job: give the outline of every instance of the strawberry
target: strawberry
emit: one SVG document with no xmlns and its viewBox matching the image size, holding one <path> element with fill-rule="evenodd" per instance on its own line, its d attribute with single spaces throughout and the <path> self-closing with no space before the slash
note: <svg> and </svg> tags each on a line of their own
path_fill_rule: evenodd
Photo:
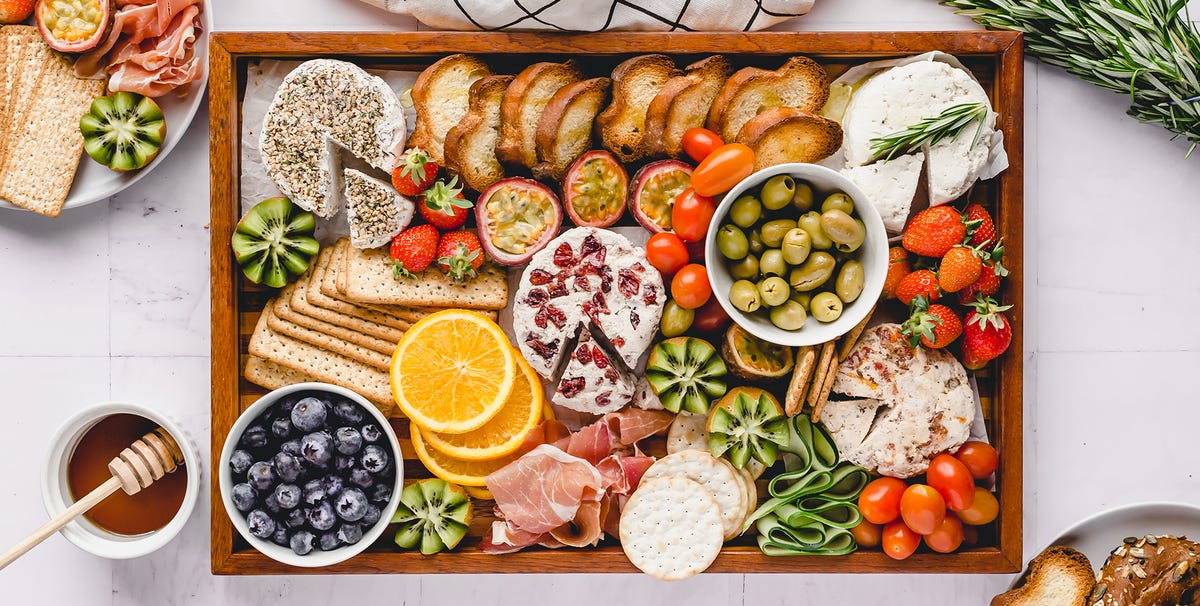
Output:
<svg viewBox="0 0 1200 606">
<path fill-rule="evenodd" d="M 939 284 L 942 290 L 948 293 L 957 292 L 969 286 L 979 279 L 982 272 L 982 264 L 975 250 L 961 245 L 953 247 L 943 256 L 938 269 Z"/>
<path fill-rule="evenodd" d="M 903 277 L 897 285 L 895 291 L 896 298 L 906 305 L 910 305 L 918 296 L 922 296 L 932 302 L 938 300 L 940 293 L 937 276 L 932 270 L 922 269 L 910 273 Z"/>
<path fill-rule="evenodd" d="M 35 4 L 35 0 L 0 0 L 0 24 L 19 24 L 25 21 L 32 14 Z"/>
<path fill-rule="evenodd" d="M 1002 278 L 1010 273 L 1002 264 L 1003 247 L 998 244 L 995 248 L 983 258 L 981 262 L 982 270 L 979 279 L 970 285 L 958 292 L 958 301 L 964 305 L 970 305 L 981 294 L 986 297 L 996 294 L 999 290 Z"/>
<path fill-rule="evenodd" d="M 444 181 L 438 180 L 428 189 L 424 192 L 418 205 L 418 209 L 422 217 L 429 223 L 444 231 L 454 230 L 462 227 L 473 204 L 463 197 L 461 188 L 457 187 L 457 177 L 453 177 L 448 184 Z"/>
<path fill-rule="evenodd" d="M 1006 351 L 1011 344 L 1012 334 L 1011 327 L 1003 313 L 1013 306 L 999 306 L 995 300 L 987 297 L 981 297 L 970 306 L 975 309 L 968 313 L 965 319 L 964 340 L 962 347 L 963 363 L 967 369 L 976 370 L 985 366 L 987 362 L 997 357 Z"/>
<path fill-rule="evenodd" d="M 912 301 L 910 318 L 904 322 L 901 329 L 902 333 L 909 337 L 911 346 L 915 349 L 920 344 L 929 348 L 938 349 L 946 347 L 959 337 L 963 331 L 962 322 L 951 308 L 940 304 L 929 304 L 925 296 L 918 296 Z"/>
<path fill-rule="evenodd" d="M 935 206 L 922 211 L 913 217 L 903 234 L 902 243 L 904 248 L 918 255 L 930 257 L 941 257 L 954 246 L 965 241 L 967 233 L 967 227 L 958 211 L 948 206 Z"/>
<path fill-rule="evenodd" d="M 992 243 L 996 238 L 996 229 L 992 218 L 986 209 L 978 204 L 971 204 L 966 207 L 964 215 L 970 237 L 968 244 L 973 247 L 978 248 Z"/>
<path fill-rule="evenodd" d="M 461 283 L 468 278 L 473 278 L 485 259 L 479 240 L 475 232 L 466 230 L 461 230 L 447 233 L 443 235 L 437 249 L 437 259 L 438 265 L 448 276 Z"/>
<path fill-rule="evenodd" d="M 889 249 L 889 262 L 882 293 L 884 298 L 891 298 L 895 296 L 897 284 L 907 275 L 912 272 L 912 266 L 910 261 L 908 252 L 903 248 L 899 246 L 894 246 Z"/>
<path fill-rule="evenodd" d="M 419 148 L 410 148 L 401 158 L 401 163 L 392 171 L 392 184 L 399 193 L 406 196 L 416 196 L 428 189 L 435 179 L 439 169 L 437 162 L 433 161 L 428 154 Z"/>
<path fill-rule="evenodd" d="M 397 280 L 404 278 L 412 278 L 429 267 L 435 259 L 437 251 L 440 235 L 436 228 L 431 225 L 420 225 L 405 230 L 393 238 L 390 248 L 390 256 L 393 260 L 393 277 Z"/>
</svg>

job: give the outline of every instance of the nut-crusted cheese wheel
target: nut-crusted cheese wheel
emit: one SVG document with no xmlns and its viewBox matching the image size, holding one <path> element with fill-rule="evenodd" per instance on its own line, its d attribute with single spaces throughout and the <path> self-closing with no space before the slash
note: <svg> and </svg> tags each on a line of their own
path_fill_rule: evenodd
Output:
<svg viewBox="0 0 1200 606">
<path fill-rule="evenodd" d="M 620 541 L 623 550 L 632 563 L 646 574 L 662 580 L 680 580 L 688 578 L 707 569 L 719 554 L 723 544 L 721 511 L 711 493 L 696 481 L 677 477 L 664 477 L 642 481 L 622 511 L 619 526 Z"/>
</svg>

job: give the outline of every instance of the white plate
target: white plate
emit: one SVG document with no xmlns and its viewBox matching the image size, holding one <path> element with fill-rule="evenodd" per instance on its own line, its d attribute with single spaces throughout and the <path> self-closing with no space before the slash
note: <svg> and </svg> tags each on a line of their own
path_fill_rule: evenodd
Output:
<svg viewBox="0 0 1200 606">
<path fill-rule="evenodd" d="M 196 42 L 195 51 L 202 65 L 201 76 L 198 80 L 184 87 L 186 94 L 181 97 L 178 90 L 156 99 L 164 114 L 167 126 L 167 133 L 160 153 L 149 165 L 140 170 L 127 173 L 118 173 L 93 161 L 86 153 L 81 154 L 79 169 L 64 205 L 64 210 L 83 206 L 111 197 L 137 182 L 160 164 L 182 138 L 198 110 L 206 90 L 208 71 L 208 35 L 214 28 L 212 12 L 215 0 L 206 0 L 201 13 L 204 31 Z M 0 209 L 22 209 L 0 198 Z"/>
</svg>

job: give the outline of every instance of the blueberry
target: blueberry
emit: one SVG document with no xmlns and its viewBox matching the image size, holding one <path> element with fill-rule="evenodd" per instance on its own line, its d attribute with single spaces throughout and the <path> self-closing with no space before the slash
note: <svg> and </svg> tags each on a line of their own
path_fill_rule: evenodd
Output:
<svg viewBox="0 0 1200 606">
<path fill-rule="evenodd" d="M 358 430 L 353 427 L 341 427 L 336 430 L 333 435 L 333 440 L 336 450 L 343 455 L 352 455 L 357 453 L 362 449 L 363 443 L 362 435 Z"/>
<path fill-rule="evenodd" d="M 360 432 L 364 441 L 368 443 L 374 443 L 379 441 L 382 437 L 382 431 L 374 424 L 367 424 L 361 427 Z"/>
<path fill-rule="evenodd" d="M 334 458 L 334 467 L 337 472 L 345 472 L 354 466 L 356 462 L 355 458 L 353 456 L 345 455 L 336 455 Z"/>
<path fill-rule="evenodd" d="M 280 449 L 283 452 L 296 456 L 301 456 L 302 452 L 301 442 L 299 438 L 290 440 L 283 443 Z"/>
<path fill-rule="evenodd" d="M 368 488 L 372 486 L 375 481 L 373 476 L 364 469 L 359 468 L 355 468 L 350 471 L 348 478 L 350 483 L 363 488 Z"/>
<path fill-rule="evenodd" d="M 268 433 L 265 427 L 261 425 L 251 425 L 245 430 L 240 439 L 239 445 L 245 448 L 262 448 L 266 446 L 268 441 Z"/>
<path fill-rule="evenodd" d="M 288 534 L 287 528 L 282 525 L 277 525 L 275 532 L 272 536 L 271 540 L 278 545 L 286 547 L 290 545 L 290 538 Z"/>
<path fill-rule="evenodd" d="M 388 455 L 384 449 L 376 445 L 371 445 L 364 448 L 360 459 L 361 467 L 373 474 L 378 474 L 382 472 L 387 468 L 389 461 Z"/>
<path fill-rule="evenodd" d="M 319 546 L 322 551 L 328 551 L 336 549 L 340 546 L 340 541 L 336 532 L 328 532 L 320 536 L 319 542 Z"/>
<path fill-rule="evenodd" d="M 319 432 L 316 432 L 305 435 L 301 440 L 301 452 L 303 457 L 312 464 L 318 467 L 326 467 L 330 462 L 332 458 L 331 440 L 326 434 Z"/>
<path fill-rule="evenodd" d="M 295 529 L 304 525 L 307 521 L 305 513 L 303 509 L 297 507 L 297 508 L 291 510 L 287 515 L 284 522 L 288 528 Z"/>
<path fill-rule="evenodd" d="M 296 403 L 300 398 L 296 396 L 289 396 L 280 400 L 276 407 L 277 414 L 280 416 L 289 416 Z"/>
<path fill-rule="evenodd" d="M 288 416 L 276 418 L 271 425 L 271 432 L 273 436 L 281 440 L 286 439 L 292 434 L 292 425 Z"/>
<path fill-rule="evenodd" d="M 325 493 L 329 499 L 334 499 L 345 489 L 345 483 L 343 478 L 338 475 L 331 474 L 324 477 L 322 481 Z"/>
<path fill-rule="evenodd" d="M 389 502 L 393 493 L 392 485 L 381 483 L 375 485 L 370 498 L 371 502 L 381 504 L 385 504 Z"/>
<path fill-rule="evenodd" d="M 323 531 L 328 530 L 333 527 L 337 520 L 333 507 L 328 501 L 324 501 L 319 504 L 309 508 L 306 512 L 309 524 L 316 530 Z"/>
<path fill-rule="evenodd" d="M 238 449 L 234 451 L 230 460 L 230 465 L 232 470 L 235 475 L 245 474 L 253 463 L 255 461 L 248 451 Z"/>
<path fill-rule="evenodd" d="M 342 524 L 337 533 L 338 539 L 343 543 L 349 545 L 355 544 L 361 540 L 363 535 L 362 527 L 357 524 Z"/>
<path fill-rule="evenodd" d="M 297 402 L 290 413 L 291 422 L 298 430 L 310 432 L 317 430 L 325 424 L 327 415 L 327 407 L 325 402 L 313 397 L 306 397 Z"/>
<path fill-rule="evenodd" d="M 302 470 L 300 460 L 294 455 L 284 452 L 279 452 L 273 457 L 272 462 L 275 473 L 283 482 L 293 482 L 297 480 L 301 474 Z"/>
<path fill-rule="evenodd" d="M 360 406 L 353 402 L 346 400 L 340 400 L 333 405 L 333 414 L 347 424 L 358 424 L 362 422 L 364 418 L 364 413 Z"/>
<path fill-rule="evenodd" d="M 318 478 L 309 481 L 304 485 L 302 497 L 305 503 L 309 505 L 316 505 L 325 500 L 327 496 L 324 489 L 324 484 L 322 480 Z"/>
<path fill-rule="evenodd" d="M 283 509 L 276 499 L 274 492 L 273 492 L 264 499 L 264 505 L 267 511 L 272 514 L 277 515 L 283 512 Z"/>
<path fill-rule="evenodd" d="M 273 536 L 276 529 L 275 521 L 265 512 L 261 510 L 254 510 L 248 514 L 246 520 L 250 533 L 254 536 L 263 539 L 267 539 Z"/>
<path fill-rule="evenodd" d="M 248 483 L 240 483 L 233 486 L 230 496 L 232 501 L 237 509 L 242 512 L 246 512 L 254 508 L 257 498 L 256 492 Z"/>
<path fill-rule="evenodd" d="M 382 514 L 381 509 L 376 505 L 372 504 L 368 505 L 366 513 L 360 521 L 365 527 L 372 527 L 378 522 Z"/>
<path fill-rule="evenodd" d="M 257 490 L 263 491 L 270 490 L 275 483 L 276 479 L 275 474 L 270 463 L 261 461 L 253 464 L 247 472 L 248 483 Z"/>
<path fill-rule="evenodd" d="M 299 487 L 293 484 L 280 484 L 275 489 L 273 496 L 278 505 L 284 509 L 289 510 L 293 509 L 298 506 L 301 498 L 301 491 Z"/>
<path fill-rule="evenodd" d="M 313 549 L 313 545 L 315 538 L 313 534 L 306 530 L 300 530 L 291 537 L 290 545 L 294 553 L 302 556 L 310 553 Z"/>
<path fill-rule="evenodd" d="M 360 520 L 365 515 L 368 502 L 366 495 L 362 491 L 357 488 L 347 488 L 337 497 L 335 508 L 338 517 L 346 521 L 353 522 Z"/>
</svg>

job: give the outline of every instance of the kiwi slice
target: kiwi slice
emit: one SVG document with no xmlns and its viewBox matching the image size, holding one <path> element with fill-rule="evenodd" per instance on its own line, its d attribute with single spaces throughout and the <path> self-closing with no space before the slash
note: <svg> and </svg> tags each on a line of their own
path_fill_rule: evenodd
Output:
<svg viewBox="0 0 1200 606">
<path fill-rule="evenodd" d="M 749 380 L 758 379 L 774 379 L 788 375 L 794 367 L 794 356 L 791 348 L 770 343 L 754 336 L 734 322 L 726 331 L 722 345 L 722 355 L 734 375 L 740 378 Z"/>
<path fill-rule="evenodd" d="M 285 286 L 290 277 L 298 276 L 307 270 L 312 257 L 319 251 L 319 243 L 313 236 L 315 221 L 313 214 L 301 210 L 286 198 L 271 198 L 257 204 L 240 220 L 231 239 L 231 247 L 246 278 L 255 283 L 277 288 Z"/>
<path fill-rule="evenodd" d="M 428 555 L 455 548 L 467 533 L 473 514 L 470 500 L 463 488 L 440 479 L 426 479 L 411 484 L 402 491 L 399 506 L 391 521 L 400 525 L 393 541 L 400 547 L 406 549 L 419 548 L 420 553 Z"/>
<path fill-rule="evenodd" d="M 155 101 L 142 95 L 128 92 L 117 92 L 110 96 L 95 98 L 91 104 L 90 111 L 81 118 L 80 127 L 86 152 L 95 161 L 113 170 L 121 172 L 142 169 L 158 155 L 166 134 L 166 125 L 163 113 Z"/>
<path fill-rule="evenodd" d="M 768 467 L 775 463 L 779 448 L 789 444 L 788 420 L 778 400 L 771 394 L 759 388 L 751 387 L 736 387 L 728 392 L 713 408 L 708 418 L 709 446 L 713 456 L 726 456 L 735 467 L 742 469 L 753 459 Z"/>
<path fill-rule="evenodd" d="M 648 359 L 645 375 L 651 387 L 666 409 L 672 412 L 686 411 L 697 414 L 708 414 L 711 401 L 725 394 L 727 388 L 724 378 L 727 373 L 727 368 L 714 346 L 704 340 L 691 337 L 675 337 L 661 342 L 655 346 Z"/>
</svg>

